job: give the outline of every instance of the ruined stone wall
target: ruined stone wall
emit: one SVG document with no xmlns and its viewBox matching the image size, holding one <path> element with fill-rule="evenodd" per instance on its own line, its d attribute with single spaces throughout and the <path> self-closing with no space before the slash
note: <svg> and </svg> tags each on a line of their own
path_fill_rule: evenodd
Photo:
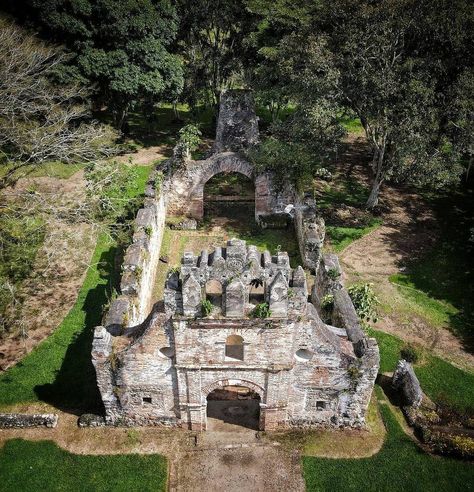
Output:
<svg viewBox="0 0 474 492">
<path fill-rule="evenodd" d="M 321 258 L 325 235 L 325 227 L 324 220 L 316 214 L 316 207 L 314 200 L 306 198 L 301 200 L 297 198 L 294 215 L 294 225 L 299 247 L 300 253 L 304 267 L 309 269 L 315 273 L 318 269 Z"/>
<path fill-rule="evenodd" d="M 133 225 L 134 229 L 132 244 L 127 248 L 122 265 L 122 274 L 120 286 L 121 295 L 113 301 L 105 318 L 104 325 L 111 333 L 118 334 L 128 327 L 135 326 L 143 322 L 150 312 L 152 305 L 152 290 L 150 287 L 154 282 L 164 230 L 166 215 L 166 207 L 165 196 L 161 188 L 161 175 L 154 170 L 145 190 L 146 196 L 143 207 L 139 210 Z"/>
<path fill-rule="evenodd" d="M 233 152 L 225 152 L 212 155 L 207 159 L 198 161 L 188 160 L 182 166 L 174 171 L 169 182 L 165 185 L 167 197 L 169 213 L 173 215 L 185 215 L 202 221 L 204 210 L 204 186 L 212 177 L 220 173 L 239 173 L 253 180 L 255 185 L 255 217 L 257 221 L 262 217 L 273 214 L 281 207 L 280 203 L 283 198 L 274 189 L 271 177 L 268 173 L 256 173 L 254 166 L 241 155 Z"/>
<path fill-rule="evenodd" d="M 259 140 L 258 119 L 255 112 L 255 105 L 252 92 L 248 90 L 236 89 L 228 89 L 221 92 L 215 143 L 213 149 L 214 152 L 238 151 L 245 150 L 257 144 Z"/>
</svg>

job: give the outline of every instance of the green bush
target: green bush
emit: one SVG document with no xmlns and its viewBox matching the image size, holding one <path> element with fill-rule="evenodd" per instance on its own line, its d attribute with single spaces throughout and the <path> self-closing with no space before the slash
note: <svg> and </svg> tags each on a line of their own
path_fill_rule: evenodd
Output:
<svg viewBox="0 0 474 492">
<path fill-rule="evenodd" d="M 268 303 L 264 302 L 256 305 L 252 313 L 253 318 L 254 317 L 263 319 L 267 318 L 272 315 L 271 314 Z"/>
<path fill-rule="evenodd" d="M 208 316 L 212 313 L 213 309 L 213 305 L 211 301 L 208 299 L 206 299 L 202 301 L 201 305 L 202 311 L 204 316 Z"/>
<path fill-rule="evenodd" d="M 321 308 L 327 311 L 331 311 L 333 309 L 334 303 L 334 295 L 332 294 L 327 294 L 322 297 L 321 302 Z"/>
<path fill-rule="evenodd" d="M 371 321 L 376 323 L 377 319 L 377 314 L 376 307 L 379 303 L 372 286 L 370 283 L 358 283 L 352 285 L 347 289 L 357 313 L 360 319 L 367 322 Z"/>
</svg>

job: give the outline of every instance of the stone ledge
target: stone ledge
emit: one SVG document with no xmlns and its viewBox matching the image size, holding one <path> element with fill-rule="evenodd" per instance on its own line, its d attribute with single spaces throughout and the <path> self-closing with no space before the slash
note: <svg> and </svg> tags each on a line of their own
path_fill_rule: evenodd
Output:
<svg viewBox="0 0 474 492">
<path fill-rule="evenodd" d="M 0 413 L 0 428 L 6 429 L 7 428 L 19 428 L 42 427 L 53 428 L 57 426 L 58 418 L 58 414 L 32 414 L 10 413 Z"/>
</svg>

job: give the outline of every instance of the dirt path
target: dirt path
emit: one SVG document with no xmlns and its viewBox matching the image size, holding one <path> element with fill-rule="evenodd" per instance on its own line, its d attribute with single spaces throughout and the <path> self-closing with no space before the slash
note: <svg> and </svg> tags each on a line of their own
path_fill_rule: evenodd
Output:
<svg viewBox="0 0 474 492">
<path fill-rule="evenodd" d="M 157 161 L 170 157 L 172 153 L 172 146 L 166 145 L 160 145 L 158 146 L 153 146 L 141 148 L 135 152 L 126 153 L 116 158 L 117 161 L 126 163 L 131 161 L 137 165 L 148 165 L 152 164 Z"/>
<path fill-rule="evenodd" d="M 296 492 L 305 490 L 304 482 L 301 469 L 301 458 L 298 452 L 291 454 L 286 453 L 277 447 L 270 444 L 265 445 L 228 448 L 223 447 L 204 451 L 197 450 L 186 453 L 178 463 L 173 475 L 175 479 L 170 487 L 170 491 L 189 492 L 218 492 L 222 491 L 231 492 L 241 492 L 245 491 L 260 492 L 279 491 L 284 492 L 289 491 Z"/>
<path fill-rule="evenodd" d="M 438 236 L 437 222 L 430 209 L 417 194 L 399 190 L 386 184 L 382 193 L 382 201 L 388 210 L 383 217 L 383 225 L 371 233 L 349 245 L 339 256 L 347 277 L 353 280 L 372 281 L 381 300 L 388 308 L 376 325 L 377 329 L 393 334 L 405 340 L 417 343 L 428 348 L 457 365 L 472 370 L 474 366 L 474 355 L 466 352 L 461 341 L 446 328 L 433 327 L 423 318 L 406 309 L 406 302 L 395 285 L 388 281 L 390 275 L 403 271 L 409 259 L 415 257 L 431 246 Z M 367 183 L 366 176 L 360 167 L 356 166 L 350 170 L 356 180 Z"/>
</svg>

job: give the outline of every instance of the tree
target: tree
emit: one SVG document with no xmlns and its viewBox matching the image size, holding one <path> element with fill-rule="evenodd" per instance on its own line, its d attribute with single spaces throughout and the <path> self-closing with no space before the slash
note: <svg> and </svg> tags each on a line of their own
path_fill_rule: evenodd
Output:
<svg viewBox="0 0 474 492">
<path fill-rule="evenodd" d="M 1 23 L 0 28 L 0 151 L 5 159 L 12 161 L 1 182 L 4 187 L 16 171 L 25 165 L 52 160 L 59 160 L 66 162 L 90 160 L 113 151 L 113 141 L 115 134 L 107 127 L 91 121 L 85 102 L 90 93 L 87 89 L 76 85 L 60 86 L 52 83 L 51 78 L 54 71 L 66 58 L 56 48 L 48 47 L 18 28 L 8 23 Z"/>
<path fill-rule="evenodd" d="M 285 18 L 281 21 L 269 20 L 260 24 L 258 31 L 252 40 L 258 48 L 259 62 L 252 75 L 256 83 L 258 97 L 276 106 L 272 124 L 270 128 L 271 137 L 262 144 L 253 158 L 259 167 L 269 168 L 274 171 L 281 182 L 290 181 L 301 189 L 315 176 L 336 150 L 344 131 L 338 120 L 341 109 L 339 102 L 341 96 L 339 86 L 340 75 L 334 61 L 334 56 L 329 48 L 327 37 L 321 34 L 312 34 L 303 17 L 293 15 L 290 19 Z M 278 110 L 285 104 L 291 104 L 292 110 L 283 118 L 277 118 Z M 253 8 L 258 8 L 262 13 L 262 4 L 253 2 Z"/>
<path fill-rule="evenodd" d="M 115 125 L 119 129 L 123 129 L 130 109 L 141 100 L 156 101 L 163 99 L 174 101 L 182 89 L 183 81 L 181 64 L 177 56 L 170 53 L 169 47 L 175 38 L 177 30 L 177 19 L 175 7 L 167 0 L 30 0 L 38 20 L 44 28 L 45 34 L 65 44 L 74 55 L 60 75 L 62 80 L 85 80 L 98 88 L 97 99 L 106 103 L 113 113 Z"/>
<path fill-rule="evenodd" d="M 244 61 L 251 58 L 251 48 L 246 42 L 247 37 L 254 27 L 255 17 L 247 10 L 243 1 L 221 0 L 179 0 L 180 29 L 179 43 L 185 66 L 186 81 L 184 93 L 185 98 L 193 107 L 202 101 L 212 107 L 217 108 L 222 89 L 241 84 L 245 67 Z"/>
<path fill-rule="evenodd" d="M 327 32 L 341 77 L 341 87 L 344 97 L 344 103 L 359 116 L 373 151 L 372 163 L 373 179 L 367 207 L 371 208 L 377 205 L 380 187 L 385 180 L 408 181 L 418 185 L 440 187 L 457 182 L 462 171 L 458 153 L 447 131 L 446 112 L 449 103 L 446 97 L 459 69 L 450 70 L 451 62 L 442 52 L 441 45 L 453 45 L 448 22 L 444 22 L 443 42 L 437 43 L 438 18 L 429 15 L 433 8 L 432 2 L 420 2 L 412 0 L 382 0 L 378 2 L 337 0 L 331 6 L 327 6 L 319 12 L 319 26 Z M 445 8 L 444 14 L 452 19 L 456 15 Z"/>
</svg>

